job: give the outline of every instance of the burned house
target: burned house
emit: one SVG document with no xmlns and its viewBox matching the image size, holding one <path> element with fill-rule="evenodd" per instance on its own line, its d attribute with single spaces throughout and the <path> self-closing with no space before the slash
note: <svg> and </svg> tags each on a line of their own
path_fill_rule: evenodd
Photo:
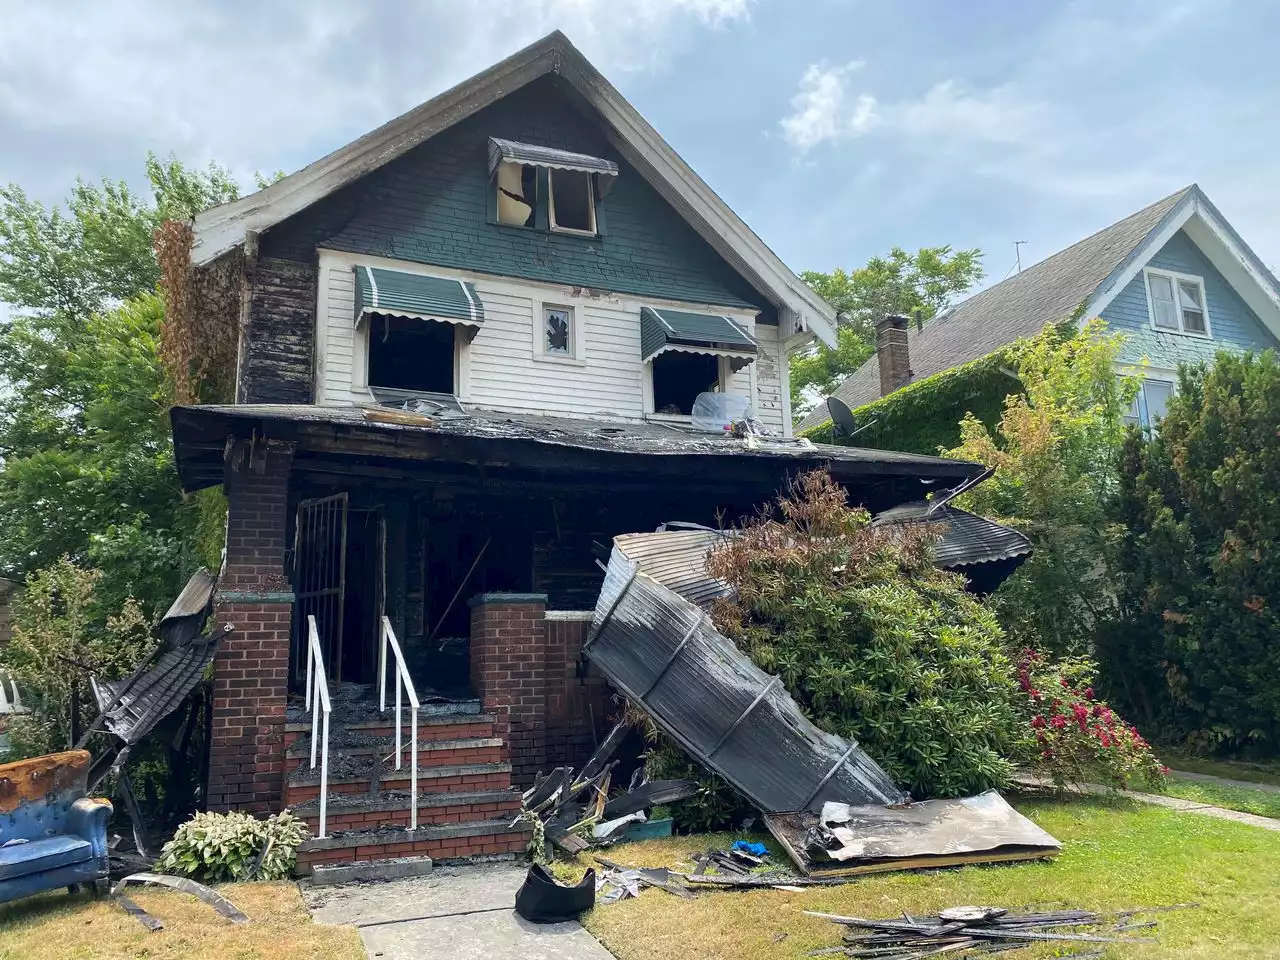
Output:
<svg viewBox="0 0 1280 960">
<path fill-rule="evenodd" d="M 175 407 L 171 420 L 183 489 L 222 485 L 229 499 L 226 548 L 215 616 L 233 628 L 216 655 L 209 808 L 274 811 L 290 805 L 326 834 L 303 847 L 302 866 L 406 856 L 455 857 L 520 849 L 526 837 L 509 825 L 520 803 L 511 786 L 590 751 L 615 709 L 607 684 L 580 656 L 613 536 L 675 520 L 714 525 L 751 513 L 797 472 L 824 466 L 867 507 L 880 512 L 971 478 L 978 467 L 929 457 L 812 444 L 792 437 L 787 356 L 816 340 L 834 344 L 834 311 L 793 274 L 558 32 L 266 189 L 196 217 L 191 258 L 195 272 L 236 265 L 241 302 L 235 404 Z M 693 414 L 709 393 L 725 424 L 751 413 L 752 429 L 734 432 Z M 312 750 L 313 717 L 302 706 L 328 713 L 329 741 Z M 417 725 L 410 731 L 397 718 L 416 701 Z M 387 682 L 388 711 L 376 702 L 380 678 Z"/>
</svg>

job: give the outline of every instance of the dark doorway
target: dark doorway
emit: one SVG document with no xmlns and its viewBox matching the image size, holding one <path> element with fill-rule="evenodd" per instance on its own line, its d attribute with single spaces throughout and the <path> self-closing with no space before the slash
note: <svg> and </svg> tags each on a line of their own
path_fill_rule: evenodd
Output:
<svg viewBox="0 0 1280 960">
<path fill-rule="evenodd" d="M 449 394 L 455 393 L 454 372 L 455 326 L 450 323 L 373 314 L 369 320 L 368 379 L 370 385 L 414 391 Z"/>
<path fill-rule="evenodd" d="M 348 520 L 343 611 L 343 639 L 339 677 L 344 682 L 367 684 L 375 682 L 380 620 L 384 607 L 384 574 L 385 536 L 382 510 L 378 508 L 349 510 Z"/>
<path fill-rule="evenodd" d="M 654 412 L 660 414 L 673 414 L 690 415 L 696 398 L 702 392 L 716 391 L 719 381 L 719 358 L 711 355 L 676 351 L 669 351 L 656 356 L 652 362 Z"/>
</svg>

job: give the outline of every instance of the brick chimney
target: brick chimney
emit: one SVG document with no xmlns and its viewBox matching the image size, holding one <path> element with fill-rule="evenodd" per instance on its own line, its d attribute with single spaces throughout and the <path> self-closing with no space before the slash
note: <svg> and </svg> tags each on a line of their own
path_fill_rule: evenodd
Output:
<svg viewBox="0 0 1280 960">
<path fill-rule="evenodd" d="M 879 364 L 880 386 L 880 396 L 886 396 L 909 382 L 913 376 L 910 366 L 908 339 L 908 317 L 889 314 L 876 323 L 876 350 Z"/>
</svg>

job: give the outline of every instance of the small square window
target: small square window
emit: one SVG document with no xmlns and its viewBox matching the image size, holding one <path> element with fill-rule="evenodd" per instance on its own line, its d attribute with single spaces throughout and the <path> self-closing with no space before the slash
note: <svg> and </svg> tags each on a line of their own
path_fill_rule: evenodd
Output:
<svg viewBox="0 0 1280 960">
<path fill-rule="evenodd" d="M 542 354 L 552 357 L 573 358 L 575 354 L 574 310 L 569 307 L 550 305 L 543 305 Z"/>
<path fill-rule="evenodd" d="M 498 167 L 496 187 L 497 193 L 497 223 L 505 225 L 534 227 L 536 214 L 537 172 L 534 166 L 503 161 Z"/>
<path fill-rule="evenodd" d="M 586 172 L 551 169 L 550 174 L 550 225 L 552 230 L 595 235 L 596 225 L 592 175 Z"/>
</svg>

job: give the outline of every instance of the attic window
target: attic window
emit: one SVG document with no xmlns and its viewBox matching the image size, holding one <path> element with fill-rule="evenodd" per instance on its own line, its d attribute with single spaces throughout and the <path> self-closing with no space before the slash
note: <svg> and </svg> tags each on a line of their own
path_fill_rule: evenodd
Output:
<svg viewBox="0 0 1280 960">
<path fill-rule="evenodd" d="M 1154 329 L 1203 337 L 1210 336 L 1203 281 L 1201 277 L 1148 269 L 1146 275 L 1151 321 Z"/>
<path fill-rule="evenodd" d="M 499 224 L 531 227 L 535 225 L 536 187 L 536 167 L 510 162 L 502 162 L 497 169 L 497 219 Z"/>
<path fill-rule="evenodd" d="M 591 174 L 585 172 L 555 169 L 550 171 L 550 228 L 555 231 L 588 234 L 596 234 L 594 195 Z"/>
</svg>

